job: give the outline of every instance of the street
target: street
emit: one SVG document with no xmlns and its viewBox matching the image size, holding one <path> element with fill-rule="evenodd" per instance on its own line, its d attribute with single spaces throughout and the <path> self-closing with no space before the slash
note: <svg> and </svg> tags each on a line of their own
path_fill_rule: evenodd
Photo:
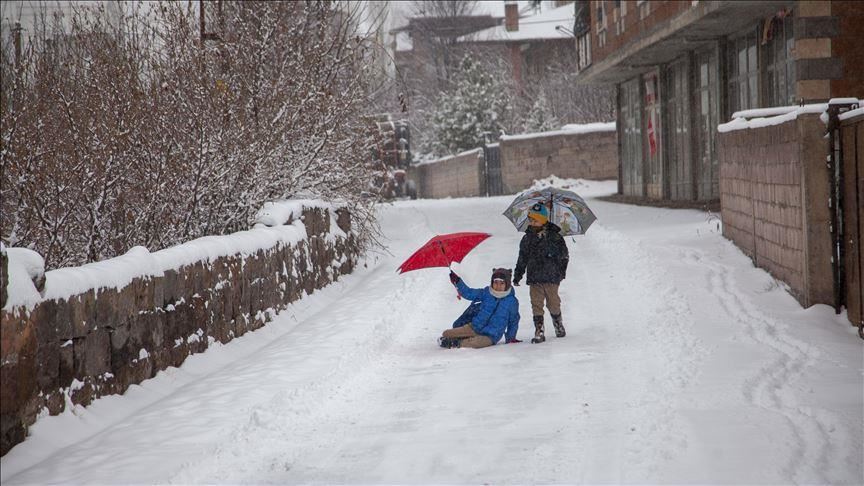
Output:
<svg viewBox="0 0 864 486">
<path fill-rule="evenodd" d="M 486 231 L 493 235 L 453 268 L 470 287 L 486 287 L 492 267 L 514 267 L 520 235 L 501 213 L 513 197 L 403 201 L 381 206 L 380 220 L 388 249 L 375 253 L 354 274 L 295 303 L 264 328 L 199 354 L 118 396 L 104 397 L 85 409 L 77 406 L 56 417 L 42 417 L 31 429 L 31 436 L 2 458 L 2 483 L 385 483 L 860 483 L 863 477 L 861 454 L 864 397 L 860 340 L 846 319 L 822 304 L 805 310 L 773 279 L 720 234 L 719 219 L 704 212 L 620 205 L 591 198 L 615 192 L 615 182 L 578 182 L 571 188 L 584 195 L 599 219 L 585 236 L 567 237 L 571 264 L 561 289 L 566 337 L 534 345 L 527 285 L 516 288 L 521 307 L 520 342 L 483 349 L 440 349 L 435 340 L 465 308 L 441 267 L 397 275 L 397 265 L 433 235 L 461 231 Z"/>
</svg>

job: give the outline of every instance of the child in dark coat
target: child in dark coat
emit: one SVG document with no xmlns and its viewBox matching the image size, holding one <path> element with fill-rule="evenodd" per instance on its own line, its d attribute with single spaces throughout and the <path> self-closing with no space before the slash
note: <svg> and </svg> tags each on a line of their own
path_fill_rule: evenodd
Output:
<svg viewBox="0 0 864 486">
<path fill-rule="evenodd" d="M 529 225 L 521 241 L 513 284 L 517 287 L 527 268 L 527 283 L 530 288 L 530 297 L 535 330 L 535 335 L 531 343 L 541 343 L 545 341 L 544 317 L 544 302 L 549 310 L 555 329 L 556 337 L 564 337 L 566 333 L 563 323 L 561 311 L 561 303 L 558 291 L 560 282 L 566 277 L 566 272 L 569 261 L 569 252 L 559 227 L 549 221 L 548 208 L 542 204 L 535 204 L 528 212 Z"/>
<path fill-rule="evenodd" d="M 518 301 L 511 286 L 511 270 L 500 268 L 493 270 L 490 286 L 480 289 L 469 288 L 455 273 L 450 272 L 450 279 L 461 295 L 473 302 L 454 324 L 454 328 L 444 331 L 439 341 L 442 347 L 482 348 L 494 345 L 506 334 L 506 343 L 517 342 L 516 335 L 518 330 L 519 314 Z"/>
</svg>

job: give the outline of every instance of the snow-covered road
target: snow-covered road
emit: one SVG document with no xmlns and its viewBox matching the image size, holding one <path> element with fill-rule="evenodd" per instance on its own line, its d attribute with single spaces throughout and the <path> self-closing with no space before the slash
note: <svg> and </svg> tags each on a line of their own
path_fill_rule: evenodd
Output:
<svg viewBox="0 0 864 486">
<path fill-rule="evenodd" d="M 494 234 L 455 268 L 470 286 L 486 286 L 491 267 L 514 266 L 519 236 L 501 213 L 512 197 L 401 202 L 381 208 L 390 253 L 370 257 L 367 267 L 294 305 L 265 328 L 198 355 L 119 396 L 102 398 L 87 409 L 78 407 L 57 417 L 43 417 L 31 430 L 32 436 L 1 459 L 2 484 L 40 483 L 472 483 L 863 483 L 862 448 L 864 441 L 864 357 L 862 343 L 848 322 L 825 305 L 803 310 L 777 283 L 719 234 L 718 220 L 701 212 L 628 206 L 588 200 L 599 219 L 585 237 L 568 238 L 572 263 L 561 289 L 568 337 L 533 346 L 527 287 L 517 288 L 523 317 L 519 337 L 527 342 L 478 350 L 442 350 L 434 340 L 464 310 L 442 268 L 396 275 L 400 262 L 435 233 L 486 231 Z M 580 184 L 576 191 L 588 196 L 614 192 L 614 182 Z"/>
</svg>

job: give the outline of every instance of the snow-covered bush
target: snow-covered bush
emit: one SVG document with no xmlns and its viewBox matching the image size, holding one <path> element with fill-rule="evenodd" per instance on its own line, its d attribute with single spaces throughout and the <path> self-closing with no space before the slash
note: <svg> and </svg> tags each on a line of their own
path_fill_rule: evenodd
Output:
<svg viewBox="0 0 864 486">
<path fill-rule="evenodd" d="M 127 2 L 129 9 L 118 16 L 103 4 L 96 8 L 74 5 L 72 18 L 46 17 L 29 36 L 19 61 L 5 38 L 0 60 L 2 75 L 0 134 L 2 141 L 2 215 L 0 235 L 11 246 L 29 246 L 44 256 L 48 268 L 79 264 L 122 254 L 138 244 L 154 250 L 205 235 L 226 233 L 248 228 L 257 209 L 266 201 L 289 198 L 298 193 L 344 201 L 358 217 L 360 236 L 372 229 L 368 202 L 356 181 L 371 177 L 365 160 L 373 139 L 360 117 L 366 113 L 370 79 L 377 64 L 366 61 L 376 44 L 357 31 L 358 15 L 349 4 L 330 2 L 205 2 L 206 40 L 200 39 L 198 2 Z"/>
</svg>

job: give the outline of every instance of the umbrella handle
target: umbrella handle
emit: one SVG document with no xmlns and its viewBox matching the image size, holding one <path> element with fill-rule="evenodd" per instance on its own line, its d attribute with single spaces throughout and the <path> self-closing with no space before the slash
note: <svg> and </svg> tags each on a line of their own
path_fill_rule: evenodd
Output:
<svg viewBox="0 0 864 486">
<path fill-rule="evenodd" d="M 461 295 L 457 288 L 457 300 L 461 300 Z M 452 273 L 452 263 L 451 261 L 448 265 L 448 271 L 449 269 Z M 442 245 L 442 253 L 444 252 L 443 247 Z"/>
</svg>

